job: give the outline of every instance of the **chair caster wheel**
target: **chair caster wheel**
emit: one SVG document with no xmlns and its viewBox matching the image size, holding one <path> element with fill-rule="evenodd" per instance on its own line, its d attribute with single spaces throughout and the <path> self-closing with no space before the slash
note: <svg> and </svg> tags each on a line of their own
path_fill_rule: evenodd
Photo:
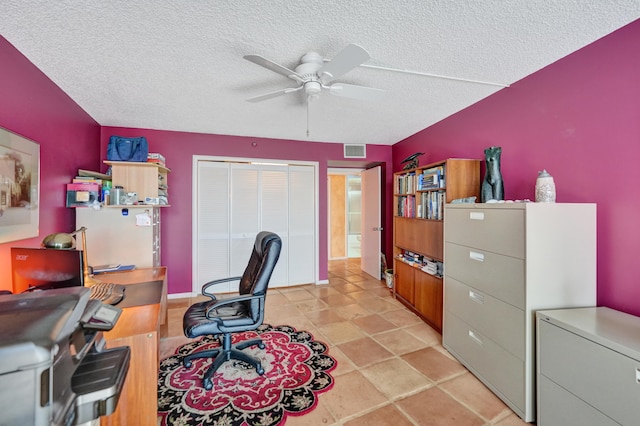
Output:
<svg viewBox="0 0 640 426">
<path fill-rule="evenodd" d="M 257 374 L 261 376 L 262 375 L 266 372 L 265 371 L 261 366 L 258 366 L 256 369 Z"/>
<path fill-rule="evenodd" d="M 190 368 L 192 366 L 192 362 L 190 361 L 183 361 L 183 364 L 185 368 Z"/>
<path fill-rule="evenodd" d="M 263 342 L 259 342 L 261 343 L 257 343 L 259 344 L 257 345 L 259 349 L 265 349 L 265 344 Z"/>
<path fill-rule="evenodd" d="M 204 379 L 203 381 L 203 385 L 206 390 L 211 390 L 213 386 L 212 383 L 211 379 Z"/>
</svg>

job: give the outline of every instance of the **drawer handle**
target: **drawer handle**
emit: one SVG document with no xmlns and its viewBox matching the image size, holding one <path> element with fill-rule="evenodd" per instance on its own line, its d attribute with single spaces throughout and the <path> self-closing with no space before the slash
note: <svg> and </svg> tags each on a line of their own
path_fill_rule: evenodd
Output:
<svg viewBox="0 0 640 426">
<path fill-rule="evenodd" d="M 470 212 L 470 220 L 484 220 L 484 213 L 482 212 Z"/>
<path fill-rule="evenodd" d="M 473 301 L 477 303 L 482 304 L 484 303 L 484 295 L 480 294 L 477 293 L 473 291 L 469 291 L 469 298 Z"/>
<path fill-rule="evenodd" d="M 481 338 L 476 335 L 477 334 L 470 330 L 468 332 L 469 337 L 478 344 L 482 346 L 483 344 L 483 342 Z"/>
<path fill-rule="evenodd" d="M 482 253 L 471 251 L 470 250 L 469 255 L 470 259 L 481 262 L 485 261 L 484 260 L 484 254 Z"/>
</svg>

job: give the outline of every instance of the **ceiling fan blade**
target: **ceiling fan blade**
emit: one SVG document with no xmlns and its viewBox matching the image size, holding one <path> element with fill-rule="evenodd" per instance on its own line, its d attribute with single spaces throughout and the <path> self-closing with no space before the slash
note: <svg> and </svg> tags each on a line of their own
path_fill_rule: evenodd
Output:
<svg viewBox="0 0 640 426">
<path fill-rule="evenodd" d="M 262 95 L 247 99 L 246 101 L 254 103 L 270 99 L 281 96 L 301 90 L 303 86 L 300 86 L 296 88 L 291 88 L 283 89 L 273 92 L 267 93 Z"/>
<path fill-rule="evenodd" d="M 244 58 L 245 59 L 256 64 L 296 81 L 301 82 L 303 77 L 294 71 L 287 68 L 270 60 L 259 55 L 245 55 Z"/>
<path fill-rule="evenodd" d="M 324 65 L 317 73 L 325 83 L 330 80 L 341 76 L 370 59 L 368 52 L 361 47 L 355 44 L 350 44 L 341 51 L 329 62 Z"/>
<path fill-rule="evenodd" d="M 339 96 L 363 100 L 370 101 L 374 101 L 381 100 L 385 94 L 385 90 L 380 89 L 340 83 L 336 83 L 328 87 L 330 88 L 330 93 Z"/>
</svg>

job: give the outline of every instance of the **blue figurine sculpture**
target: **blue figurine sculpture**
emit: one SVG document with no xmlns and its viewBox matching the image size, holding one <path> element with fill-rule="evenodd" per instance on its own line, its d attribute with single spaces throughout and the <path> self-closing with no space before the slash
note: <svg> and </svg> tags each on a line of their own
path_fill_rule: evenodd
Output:
<svg viewBox="0 0 640 426">
<path fill-rule="evenodd" d="M 490 200 L 504 200 L 504 193 L 503 180 L 500 168 L 501 151 L 501 147 L 494 146 L 484 149 L 485 157 L 486 172 L 482 183 L 481 192 L 481 202 L 485 203 Z"/>
</svg>

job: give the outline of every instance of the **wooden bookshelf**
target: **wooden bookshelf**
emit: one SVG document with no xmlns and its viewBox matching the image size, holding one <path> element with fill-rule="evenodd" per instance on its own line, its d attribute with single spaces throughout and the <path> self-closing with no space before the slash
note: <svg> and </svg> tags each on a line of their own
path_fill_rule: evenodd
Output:
<svg viewBox="0 0 640 426">
<path fill-rule="evenodd" d="M 443 262 L 444 205 L 454 200 L 475 196 L 479 201 L 480 183 L 480 160 L 472 159 L 449 159 L 416 168 L 394 173 L 394 252 L 394 296 L 417 314 L 426 322 L 441 333 L 442 326 L 443 280 L 440 272 L 435 272 L 430 268 Z"/>
</svg>

